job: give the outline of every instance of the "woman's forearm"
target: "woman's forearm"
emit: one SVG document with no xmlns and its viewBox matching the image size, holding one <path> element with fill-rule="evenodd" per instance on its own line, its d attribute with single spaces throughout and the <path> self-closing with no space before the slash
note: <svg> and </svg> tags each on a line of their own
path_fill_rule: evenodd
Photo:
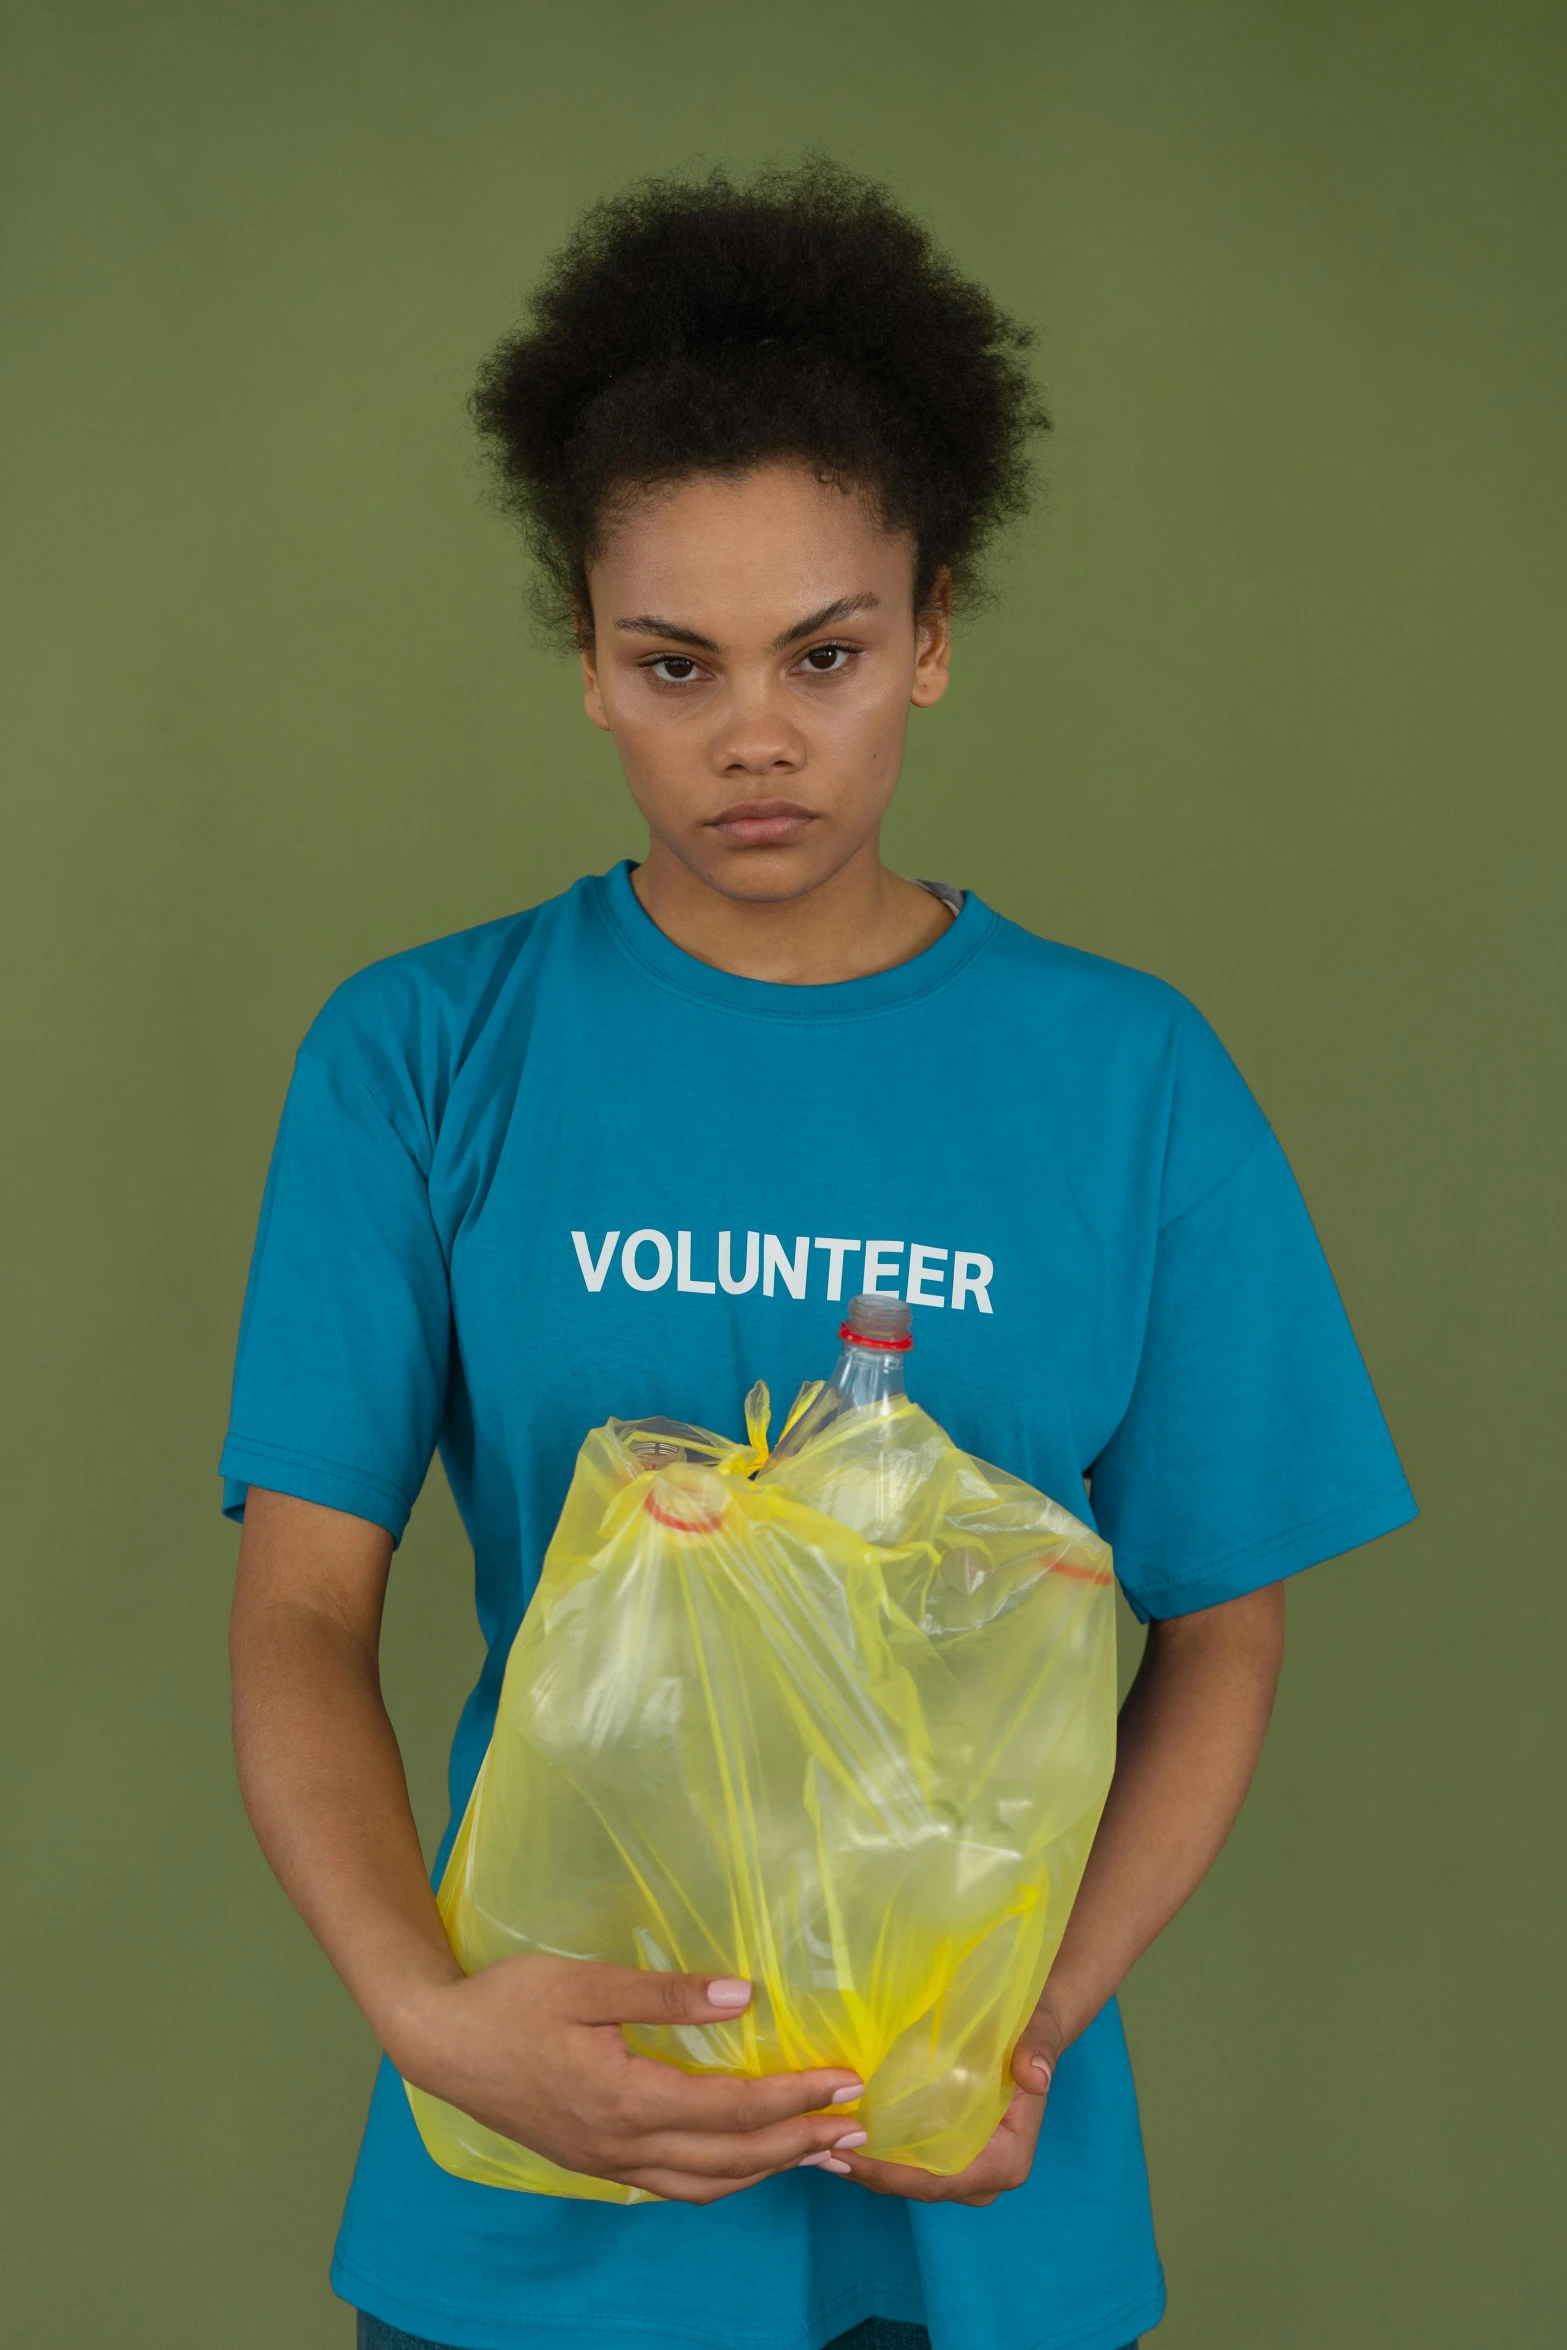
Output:
<svg viewBox="0 0 1567 2350">
<path fill-rule="evenodd" d="M 404 2004 L 459 1973 L 433 1899 L 394 1732 L 382 1700 L 375 1650 L 391 1542 L 368 1524 L 285 1497 L 252 1490 L 231 1627 L 236 1751 L 245 1806 L 267 1859 L 381 2040 L 395 2044 Z"/>
<path fill-rule="evenodd" d="M 1151 1625 L 1142 1664 L 1120 1715 L 1115 1774 L 1087 1871 L 1040 2007 L 1067 2045 L 1089 2025 L 1139 1957 L 1194 1891 L 1214 1861 L 1241 1807 L 1267 1731 L 1283 1654 L 1285 1606 L 1282 1583 L 1198 1613 Z"/>
</svg>

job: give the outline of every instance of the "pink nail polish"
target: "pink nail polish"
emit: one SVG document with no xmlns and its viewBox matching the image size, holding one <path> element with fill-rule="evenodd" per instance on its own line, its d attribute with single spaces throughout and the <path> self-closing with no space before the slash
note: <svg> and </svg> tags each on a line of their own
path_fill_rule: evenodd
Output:
<svg viewBox="0 0 1567 2350">
<path fill-rule="evenodd" d="M 819 2167 L 827 2164 L 829 2157 L 826 2152 L 820 2152 L 801 2158 L 796 2167 Z"/>
<path fill-rule="evenodd" d="M 854 2148 L 867 2144 L 868 2134 L 864 2129 L 856 2129 L 833 2142 L 834 2150 L 845 2150 Z"/>
<path fill-rule="evenodd" d="M 748 2004 L 751 1996 L 751 1984 L 745 1980 L 729 1978 L 721 1978 L 710 1981 L 707 1986 L 707 1995 L 710 2003 L 721 2008 L 738 2009 Z"/>
<path fill-rule="evenodd" d="M 833 2105 L 845 2104 L 857 2101 L 864 2093 L 864 2083 L 855 2082 L 841 2087 L 834 2092 L 830 2100 Z"/>
<path fill-rule="evenodd" d="M 851 2176 L 850 2166 L 825 2155 L 821 2160 L 820 2167 L 826 2172 L 837 2175 Z"/>
</svg>

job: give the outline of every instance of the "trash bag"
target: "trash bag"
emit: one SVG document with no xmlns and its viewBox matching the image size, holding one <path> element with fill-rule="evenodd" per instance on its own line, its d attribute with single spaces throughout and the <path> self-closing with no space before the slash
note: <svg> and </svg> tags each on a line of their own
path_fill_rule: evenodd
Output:
<svg viewBox="0 0 1567 2350">
<path fill-rule="evenodd" d="M 1114 1608 L 1109 1548 L 1053 1500 L 964 1452 L 911 1400 L 848 1415 L 768 1467 L 766 1389 L 747 1398 L 748 1446 L 670 1420 L 612 1421 L 588 1434 L 534 1597 L 509 1656 L 494 1732 L 439 1888 L 440 1915 L 466 1972 L 528 1951 L 753 1981 L 753 2001 L 741 2017 L 699 2027 L 627 2025 L 631 2045 L 697 2074 L 850 2067 L 867 2082 L 857 2113 L 871 2155 L 948 2175 L 976 2157 L 1008 2106 L 1008 2059 L 1061 1940 L 1102 1809 L 1114 1756 Z M 567 2171 L 409 2084 L 408 2096 L 427 2151 L 448 2171 L 487 2184 L 622 2203 L 654 2199 L 633 2188 Z"/>
</svg>

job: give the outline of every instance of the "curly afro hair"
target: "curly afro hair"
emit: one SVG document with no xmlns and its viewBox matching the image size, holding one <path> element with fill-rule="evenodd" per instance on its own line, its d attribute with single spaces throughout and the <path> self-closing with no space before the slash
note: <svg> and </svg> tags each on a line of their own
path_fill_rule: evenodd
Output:
<svg viewBox="0 0 1567 2350">
<path fill-rule="evenodd" d="M 617 497 L 702 473 L 738 473 L 767 460 L 795 459 L 874 498 L 884 524 L 915 539 L 917 604 L 946 568 L 961 599 L 978 593 L 977 559 L 988 536 L 1027 504 L 1029 436 L 1050 427 L 1021 359 L 1032 337 L 950 263 L 882 187 L 816 155 L 795 169 L 771 169 L 737 184 L 725 173 L 644 181 L 591 209 L 534 290 L 526 323 L 483 363 L 472 406 L 494 462 L 501 501 L 520 523 L 539 568 L 540 617 L 574 635 L 588 609 L 586 570 Z"/>
</svg>

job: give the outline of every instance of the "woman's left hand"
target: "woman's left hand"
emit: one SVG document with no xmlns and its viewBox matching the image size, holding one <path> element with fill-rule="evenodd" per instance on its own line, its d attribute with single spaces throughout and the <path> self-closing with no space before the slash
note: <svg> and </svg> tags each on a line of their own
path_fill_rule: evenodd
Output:
<svg viewBox="0 0 1567 2350">
<path fill-rule="evenodd" d="M 999 2195 L 1023 2184 L 1030 2172 L 1053 2069 L 1065 2037 L 1055 2012 L 1041 1999 L 1015 2049 L 1010 2063 L 1014 2092 L 1009 2107 L 978 2157 L 961 2172 L 943 2176 L 912 2166 L 875 2160 L 856 2152 L 836 2148 L 827 2167 L 841 2170 L 872 2191 L 928 2203 L 954 2202 L 976 2207 L 988 2205 Z"/>
</svg>

